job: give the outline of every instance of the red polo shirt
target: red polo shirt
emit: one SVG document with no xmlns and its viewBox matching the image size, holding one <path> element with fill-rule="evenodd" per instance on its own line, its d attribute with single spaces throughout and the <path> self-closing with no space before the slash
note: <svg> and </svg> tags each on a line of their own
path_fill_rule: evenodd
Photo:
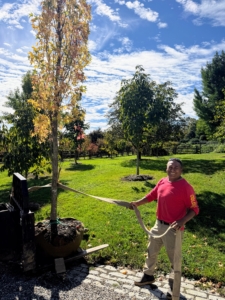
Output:
<svg viewBox="0 0 225 300">
<path fill-rule="evenodd" d="M 168 223 L 172 223 L 177 220 L 182 219 L 186 214 L 189 209 L 193 210 L 197 216 L 198 212 L 199 214 L 199 209 L 194 190 L 192 186 L 183 178 L 180 180 L 174 182 L 170 182 L 167 177 L 160 180 L 157 184 L 146 197 L 150 203 L 152 200 L 157 200 L 157 209 L 156 213 L 157 219 L 162 220 Z"/>
</svg>

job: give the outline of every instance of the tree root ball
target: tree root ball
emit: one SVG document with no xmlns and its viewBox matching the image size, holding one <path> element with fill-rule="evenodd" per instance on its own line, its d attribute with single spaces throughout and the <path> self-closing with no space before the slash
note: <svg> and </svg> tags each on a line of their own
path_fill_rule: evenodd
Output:
<svg viewBox="0 0 225 300">
<path fill-rule="evenodd" d="M 63 218 L 58 220 L 57 225 L 57 234 L 52 241 L 51 229 L 51 225 L 50 220 L 46 220 L 35 224 L 35 238 L 37 249 L 41 250 L 47 255 L 51 257 L 65 257 L 76 251 L 79 247 L 83 237 L 84 227 L 81 221 L 71 218 Z"/>
</svg>

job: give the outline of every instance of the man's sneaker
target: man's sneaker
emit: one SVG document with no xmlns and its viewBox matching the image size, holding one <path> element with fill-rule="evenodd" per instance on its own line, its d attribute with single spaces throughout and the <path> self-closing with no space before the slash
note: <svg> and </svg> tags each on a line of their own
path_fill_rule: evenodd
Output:
<svg viewBox="0 0 225 300">
<path fill-rule="evenodd" d="M 136 281 L 133 283 L 137 286 L 141 286 L 154 283 L 155 281 L 155 279 L 153 275 L 151 275 L 143 274 L 143 275 L 140 281 Z"/>
<path fill-rule="evenodd" d="M 166 295 L 167 300 L 171 300 L 172 298 L 172 296 L 168 291 Z"/>
</svg>

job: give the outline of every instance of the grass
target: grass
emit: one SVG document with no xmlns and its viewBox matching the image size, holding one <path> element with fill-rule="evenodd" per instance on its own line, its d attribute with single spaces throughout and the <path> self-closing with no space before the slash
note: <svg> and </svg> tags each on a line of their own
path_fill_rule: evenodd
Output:
<svg viewBox="0 0 225 300">
<path fill-rule="evenodd" d="M 182 252 L 183 256 L 182 271 L 184 276 L 197 279 L 204 277 L 213 282 L 225 282 L 225 189 L 225 156 L 217 153 L 195 154 L 178 155 L 184 162 L 184 176 L 194 187 L 200 207 L 200 214 L 187 224 L 184 236 Z M 84 249 L 107 243 L 110 246 L 87 257 L 89 261 L 95 261 L 108 264 L 128 266 L 141 269 L 144 263 L 148 238 L 140 226 L 133 211 L 79 194 L 75 194 L 69 191 L 59 190 L 58 201 L 58 211 L 59 217 L 72 217 L 82 221 L 89 230 L 85 236 L 81 245 Z M 128 182 L 120 180 L 125 176 L 135 174 L 135 156 L 130 156 L 123 157 L 80 160 L 78 165 L 73 164 L 73 160 L 67 160 L 62 163 L 62 170 L 60 176 L 60 182 L 73 188 L 89 194 L 110 198 L 129 201 L 140 199 L 157 183 L 159 179 L 166 175 L 165 168 L 168 157 L 144 157 L 141 163 L 141 174 L 153 175 L 154 179 L 146 182 Z M 35 213 L 35 220 L 38 221 L 50 216 L 50 189 L 45 188 L 30 194 L 30 201 L 41 203 L 42 209 Z M 145 224 L 149 228 L 153 226 L 155 219 L 156 203 L 154 202 L 140 207 L 140 211 Z M 4 171 L 0 176 L 0 196 L 2 202 L 7 202 L 12 179 Z M 169 261 L 163 248 L 158 258 L 157 271 L 165 273 L 169 272 Z M 43 185 L 50 182 L 50 178 L 46 176 L 38 180 L 28 179 L 28 186 Z"/>
</svg>

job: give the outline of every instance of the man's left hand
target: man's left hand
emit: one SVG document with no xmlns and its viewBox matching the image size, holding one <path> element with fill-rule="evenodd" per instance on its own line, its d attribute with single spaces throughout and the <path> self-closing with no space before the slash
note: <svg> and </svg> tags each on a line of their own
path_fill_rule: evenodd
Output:
<svg viewBox="0 0 225 300">
<path fill-rule="evenodd" d="M 180 221 L 178 220 L 179 221 L 175 221 L 170 225 L 172 229 L 173 228 L 176 230 L 180 230 L 182 226 L 183 228 L 184 224 Z"/>
</svg>

